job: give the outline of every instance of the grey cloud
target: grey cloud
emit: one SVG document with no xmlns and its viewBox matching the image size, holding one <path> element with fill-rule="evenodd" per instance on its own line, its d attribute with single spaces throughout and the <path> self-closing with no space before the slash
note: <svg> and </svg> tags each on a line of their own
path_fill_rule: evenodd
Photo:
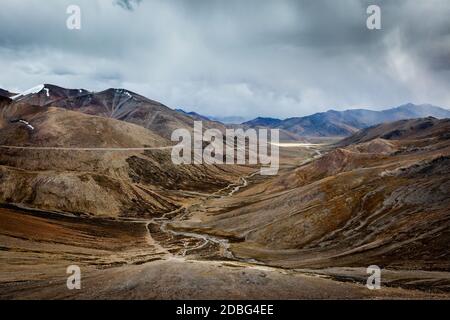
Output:
<svg viewBox="0 0 450 320">
<path fill-rule="evenodd" d="M 218 1 L 190 0 L 103 1 L 77 0 L 82 10 L 82 30 L 70 31 L 65 27 L 66 9 L 73 0 L 61 0 L 44 6 L 40 0 L 3 0 L 0 15 L 0 83 L 7 88 L 25 89 L 40 83 L 53 83 L 66 86 L 100 90 L 110 86 L 128 88 L 174 107 L 180 106 L 201 113 L 213 115 L 269 116 L 288 117 L 336 108 L 368 107 L 381 108 L 411 101 L 450 106 L 449 84 L 450 80 L 450 3 L 446 0 L 417 1 L 413 0 L 377 1 L 382 10 L 382 30 L 371 31 L 366 28 L 366 7 L 374 1 L 364 0 L 245 0 Z"/>
</svg>

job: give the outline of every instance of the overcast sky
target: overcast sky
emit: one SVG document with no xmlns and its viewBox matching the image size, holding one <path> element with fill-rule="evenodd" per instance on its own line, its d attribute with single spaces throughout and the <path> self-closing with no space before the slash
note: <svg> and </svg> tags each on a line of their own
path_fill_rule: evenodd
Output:
<svg viewBox="0 0 450 320">
<path fill-rule="evenodd" d="M 300 116 L 320 111 L 364 107 L 379 109 L 409 102 L 434 104 L 450 108 L 450 0 L 399 0 L 391 1 L 339 0 L 294 0 L 290 1 L 276 0 L 178 0 L 127 0 L 2 0 L 0 15 L 0 86 L 11 91 L 20 91 L 42 83 L 49 83 L 72 88 L 84 88 L 97 91 L 112 87 L 124 87 L 170 106 L 215 116 L 268 116 L 281 117 Z M 66 7 L 71 4 L 80 5 L 82 17 L 81 30 L 67 30 L 66 25 Z M 378 4 L 382 11 L 382 30 L 367 30 L 366 25 L 368 4 Z"/>
</svg>

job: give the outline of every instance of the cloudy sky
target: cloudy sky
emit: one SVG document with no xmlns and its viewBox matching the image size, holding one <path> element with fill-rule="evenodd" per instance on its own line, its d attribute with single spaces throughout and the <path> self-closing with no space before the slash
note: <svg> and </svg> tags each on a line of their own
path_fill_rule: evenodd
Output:
<svg viewBox="0 0 450 320">
<path fill-rule="evenodd" d="M 225 1 L 205 0 L 2 0 L 0 15 L 0 86 L 11 91 L 20 91 L 41 83 L 50 83 L 67 87 L 101 90 L 111 87 L 123 87 L 160 101 L 171 107 L 196 111 L 206 115 L 227 116 L 236 115 L 245 117 L 264 116 L 287 117 L 304 115 L 324 110 L 364 107 L 379 109 L 409 102 L 434 104 L 450 108 L 450 0 L 401 0 L 391 1 L 339 0 L 229 0 Z M 382 30 L 367 30 L 367 6 L 376 2 L 382 9 Z M 81 30 L 68 30 L 66 8 L 73 3 L 81 8 Z"/>
</svg>

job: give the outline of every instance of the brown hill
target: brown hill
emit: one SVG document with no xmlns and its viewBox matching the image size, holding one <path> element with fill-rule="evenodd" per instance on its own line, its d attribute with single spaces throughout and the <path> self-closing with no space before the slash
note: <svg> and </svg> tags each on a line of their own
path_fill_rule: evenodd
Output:
<svg viewBox="0 0 450 320">
<path fill-rule="evenodd" d="M 370 141 L 379 138 L 387 140 L 404 140 L 425 139 L 429 137 L 432 138 L 443 138 L 448 137 L 450 130 L 450 119 L 439 120 L 432 117 L 421 119 L 411 119 L 377 125 L 360 131 L 354 135 L 347 138 L 338 143 L 339 146 L 343 146 Z"/>
<path fill-rule="evenodd" d="M 81 89 L 67 89 L 52 85 L 46 84 L 37 92 L 34 92 L 18 98 L 15 101 L 42 106 L 52 106 L 80 112 L 128 122 L 136 124 L 153 131 L 165 138 L 170 139 L 171 134 L 175 129 L 182 128 L 192 130 L 193 126 L 194 118 L 182 112 L 175 111 L 160 103 L 125 89 L 109 89 L 99 92 L 91 92 Z M 216 128 L 221 130 L 225 130 L 225 126 L 215 121 L 203 121 L 204 128 Z"/>
<path fill-rule="evenodd" d="M 140 126 L 118 120 L 84 114 L 54 107 L 35 106 L 20 102 L 8 104 L 7 100 L 2 106 L 0 121 L 0 202 L 44 210 L 81 214 L 111 216 L 135 216 L 156 215 L 176 209 L 186 200 L 192 197 L 187 191 L 192 190 L 201 190 L 216 191 L 237 180 L 247 169 L 227 166 L 223 168 L 212 166 L 176 166 L 172 163 L 170 142 L 157 134 Z M 137 150 L 128 148 L 147 148 L 144 150 Z"/>
</svg>

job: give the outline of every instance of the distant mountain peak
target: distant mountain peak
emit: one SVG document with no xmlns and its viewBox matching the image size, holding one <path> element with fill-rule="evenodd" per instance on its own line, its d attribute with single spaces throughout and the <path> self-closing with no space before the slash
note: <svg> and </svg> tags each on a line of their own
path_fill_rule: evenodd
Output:
<svg viewBox="0 0 450 320">
<path fill-rule="evenodd" d="M 20 98 L 25 96 L 28 95 L 41 92 L 45 87 L 45 85 L 43 84 L 41 84 L 31 88 L 24 91 L 23 92 L 11 97 L 11 99 L 15 100 L 20 99 Z"/>
<path fill-rule="evenodd" d="M 254 126 L 271 127 L 279 125 L 282 121 L 282 120 L 276 118 L 266 117 L 258 117 L 254 119 L 243 123 L 243 125 L 250 126 Z"/>
<path fill-rule="evenodd" d="M 211 119 L 196 112 L 192 111 L 188 112 L 180 108 L 174 110 L 176 111 L 189 116 L 193 118 L 198 121 L 211 121 Z"/>
</svg>

